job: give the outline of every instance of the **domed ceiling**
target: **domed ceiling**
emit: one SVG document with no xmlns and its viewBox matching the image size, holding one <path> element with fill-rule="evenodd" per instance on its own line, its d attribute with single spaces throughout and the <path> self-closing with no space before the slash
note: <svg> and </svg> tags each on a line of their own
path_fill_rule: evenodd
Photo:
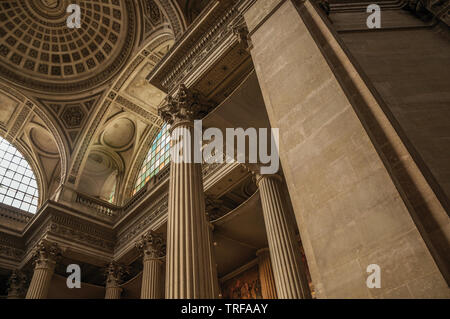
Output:
<svg viewBox="0 0 450 319">
<path fill-rule="evenodd" d="M 9 80 L 22 87 L 42 91 L 58 93 L 76 92 L 92 88 L 105 82 L 117 73 L 131 53 L 136 32 L 135 9 L 133 1 L 123 0 L 1 0 L 0 5 L 0 72 Z M 69 4 L 78 4 L 81 9 L 82 24 L 81 28 L 67 28 L 66 21 L 69 14 L 65 12 Z"/>
<path fill-rule="evenodd" d="M 117 197 L 120 202 L 130 192 L 127 187 L 134 184 L 133 176 L 137 174 L 152 139 L 160 129 L 161 121 L 157 114 L 157 107 L 165 96 L 146 81 L 145 76 L 164 56 L 177 38 L 181 36 L 186 28 L 184 15 L 176 0 L 0 0 L 0 136 L 7 136 L 29 152 L 41 180 L 44 201 L 62 183 L 68 183 L 95 196 L 105 195 L 110 181 L 116 181 L 115 172 L 119 173 L 116 184 L 119 191 L 124 190 Z M 78 4 L 81 10 L 81 28 L 68 28 L 66 19 L 72 14 L 65 12 L 70 4 Z M 96 182 L 92 179 L 93 171 L 98 173 L 92 165 L 100 154 L 103 158 L 102 163 L 114 163 L 114 169 L 108 166 L 103 180 L 96 175 Z"/>
</svg>

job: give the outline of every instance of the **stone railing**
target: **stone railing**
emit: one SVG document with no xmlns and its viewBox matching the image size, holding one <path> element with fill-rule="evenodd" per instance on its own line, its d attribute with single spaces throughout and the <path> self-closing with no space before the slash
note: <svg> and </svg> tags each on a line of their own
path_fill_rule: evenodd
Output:
<svg viewBox="0 0 450 319">
<path fill-rule="evenodd" d="M 114 218 L 120 214 L 121 208 L 117 206 L 102 200 L 94 198 L 88 195 L 76 192 L 76 197 L 75 202 L 84 206 L 88 207 L 93 210 L 97 212 L 101 216 L 106 216 Z"/>
</svg>

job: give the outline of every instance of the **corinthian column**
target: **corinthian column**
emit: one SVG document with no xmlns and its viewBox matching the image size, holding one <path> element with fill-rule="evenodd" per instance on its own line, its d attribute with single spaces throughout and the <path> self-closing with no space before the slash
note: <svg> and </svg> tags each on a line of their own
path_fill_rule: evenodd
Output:
<svg viewBox="0 0 450 319">
<path fill-rule="evenodd" d="M 165 253 L 165 244 L 162 236 L 152 231 L 150 231 L 143 235 L 140 241 L 136 245 L 137 249 L 143 254 L 143 271 L 142 276 L 141 299 L 162 299 L 164 296 L 163 260 Z"/>
<path fill-rule="evenodd" d="M 113 261 L 106 268 L 105 274 L 107 278 L 106 281 L 106 288 L 105 299 L 120 299 L 121 294 L 123 289 L 120 286 L 122 282 L 122 278 L 126 271 L 124 266 Z"/>
<path fill-rule="evenodd" d="M 283 204 L 283 200 L 281 188 L 281 177 L 278 175 L 259 175 L 258 173 L 256 180 L 259 189 L 267 234 L 277 294 L 280 299 L 290 299 L 309 298 L 310 294 L 306 282 L 304 282 L 304 271 L 298 246 L 296 242 L 292 225 L 288 220 L 286 209 Z"/>
<path fill-rule="evenodd" d="M 26 295 L 26 299 L 45 299 L 47 296 L 57 260 L 59 259 L 61 252 L 56 243 L 50 243 L 46 241 L 41 241 L 36 247 L 33 254 L 34 261 L 35 267 L 32 279 L 28 290 Z"/>
<path fill-rule="evenodd" d="M 14 270 L 11 275 L 8 281 L 8 292 L 7 299 L 22 299 L 25 297 L 26 291 L 26 277 L 24 273 L 23 273 L 19 270 Z"/>
<path fill-rule="evenodd" d="M 273 271 L 270 257 L 269 248 L 264 248 L 257 251 L 258 261 L 258 268 L 259 276 L 261 284 L 261 291 L 263 299 L 277 299 L 276 287 L 274 279 Z"/>
<path fill-rule="evenodd" d="M 209 105 L 201 100 L 200 96 L 181 85 L 175 97 L 167 97 L 166 105 L 159 110 L 160 116 L 171 126 L 172 140 L 171 158 L 167 237 L 166 276 L 166 299 L 203 298 L 213 298 L 210 237 L 205 212 L 205 204 L 202 175 L 201 158 L 194 161 L 194 154 L 200 151 L 200 145 L 194 144 L 193 133 L 194 119 L 201 119 L 207 112 Z M 179 141 L 183 139 L 184 143 L 181 150 Z"/>
</svg>

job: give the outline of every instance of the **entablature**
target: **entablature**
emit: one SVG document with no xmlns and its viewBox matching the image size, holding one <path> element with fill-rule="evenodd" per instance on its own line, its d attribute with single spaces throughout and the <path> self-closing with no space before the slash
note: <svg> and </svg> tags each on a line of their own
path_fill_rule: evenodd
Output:
<svg viewBox="0 0 450 319">
<path fill-rule="evenodd" d="M 247 32 L 243 18 L 239 9 L 242 1 L 230 0 L 228 1 L 213 1 L 203 12 L 190 27 L 181 39 L 176 43 L 165 57 L 152 71 L 146 78 L 150 83 L 168 94 L 172 94 L 176 91 L 180 84 L 184 84 L 187 88 L 197 90 L 210 101 L 219 104 L 241 83 L 243 79 L 254 68 L 248 48 Z"/>
<path fill-rule="evenodd" d="M 134 257 L 137 253 L 134 247 L 134 243 L 141 234 L 151 229 L 157 229 L 167 221 L 168 193 L 170 167 L 167 167 L 151 180 L 122 207 L 114 205 L 79 192 L 63 184 L 56 195 L 44 203 L 36 215 L 26 213 L 4 205 L 0 205 L 0 266 L 7 268 L 22 268 L 30 263 L 34 246 L 42 240 L 46 240 L 57 243 L 61 248 L 65 257 L 76 259 L 88 256 L 93 263 L 99 265 L 113 259 L 120 259 L 128 254 Z M 236 177 L 236 170 L 240 168 L 239 174 L 249 175 L 247 171 L 238 163 L 224 163 L 217 164 L 207 164 L 203 166 L 203 171 L 205 191 L 217 193 L 214 189 L 225 180 L 230 180 L 229 175 L 233 175 L 234 184 L 242 180 L 242 176 Z"/>
</svg>

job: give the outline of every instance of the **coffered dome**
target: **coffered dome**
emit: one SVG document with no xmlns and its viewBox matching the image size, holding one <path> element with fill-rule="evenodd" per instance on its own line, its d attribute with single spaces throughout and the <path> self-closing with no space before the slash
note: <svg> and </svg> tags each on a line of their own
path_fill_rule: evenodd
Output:
<svg viewBox="0 0 450 319">
<path fill-rule="evenodd" d="M 65 93 L 79 91 L 92 88 L 111 78 L 121 67 L 131 52 L 136 32 L 136 25 L 135 8 L 132 1 L 118 0 L 6 0 L 0 2 L 0 72 L 9 80 L 20 86 L 36 90 Z M 70 4 L 78 4 L 81 9 L 81 28 L 68 28 L 66 22 L 69 15 L 66 10 Z"/>
</svg>

